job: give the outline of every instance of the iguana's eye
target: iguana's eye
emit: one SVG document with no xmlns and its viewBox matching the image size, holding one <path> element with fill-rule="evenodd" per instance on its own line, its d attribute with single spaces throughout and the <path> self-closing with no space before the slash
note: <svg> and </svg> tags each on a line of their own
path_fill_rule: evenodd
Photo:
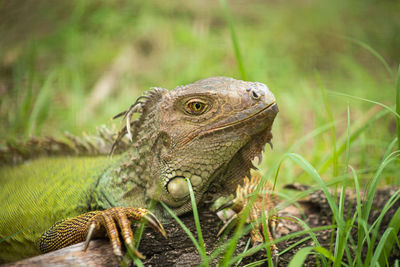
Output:
<svg viewBox="0 0 400 267">
<path fill-rule="evenodd" d="M 206 111 L 207 105 L 205 102 L 199 99 L 193 99 L 189 101 L 188 101 L 186 105 L 186 110 L 189 114 L 194 115 L 199 115 L 203 114 Z"/>
</svg>

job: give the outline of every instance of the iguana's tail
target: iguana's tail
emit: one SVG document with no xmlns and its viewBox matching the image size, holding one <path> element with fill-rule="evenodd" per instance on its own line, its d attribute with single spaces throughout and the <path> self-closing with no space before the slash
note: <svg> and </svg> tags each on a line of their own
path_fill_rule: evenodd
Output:
<svg viewBox="0 0 400 267">
<path fill-rule="evenodd" d="M 13 143 L 9 142 L 5 145 L 0 144 L 0 166 L 5 165 L 13 165 L 21 163 L 28 160 L 44 156 L 59 156 L 63 155 L 82 156 L 93 156 L 115 154 L 119 154 L 127 150 L 130 144 L 135 141 L 137 134 L 137 130 L 143 123 L 148 113 L 157 101 L 161 98 L 162 94 L 167 89 L 153 87 L 151 91 L 146 92 L 135 101 L 128 110 L 121 112 L 113 118 L 121 118 L 125 123 L 124 127 L 118 131 L 111 130 L 104 126 L 97 129 L 97 135 L 92 135 L 74 136 L 66 132 L 64 139 L 58 139 L 51 137 L 33 137 L 26 141 Z M 132 115 L 135 113 L 141 114 L 138 119 L 132 120 Z"/>
<path fill-rule="evenodd" d="M 97 129 L 97 134 L 89 135 L 76 136 L 66 133 L 63 138 L 58 139 L 51 137 L 33 137 L 26 141 L 22 142 L 7 143 L 4 147 L 0 147 L 0 166 L 5 165 L 13 165 L 22 163 L 25 161 L 36 158 L 46 156 L 59 156 L 63 155 L 80 156 L 91 156 L 106 155 L 110 154 L 114 143 L 118 135 L 118 131 L 113 131 L 104 126 Z M 115 154 L 121 153 L 127 150 L 129 143 L 129 138 L 121 138 L 118 143 L 118 145 L 113 152 Z"/>
</svg>

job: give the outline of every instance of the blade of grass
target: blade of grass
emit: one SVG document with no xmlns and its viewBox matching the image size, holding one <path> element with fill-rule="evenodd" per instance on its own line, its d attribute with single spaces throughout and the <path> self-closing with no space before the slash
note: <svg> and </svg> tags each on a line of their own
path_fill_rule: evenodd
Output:
<svg viewBox="0 0 400 267">
<path fill-rule="evenodd" d="M 393 229 L 392 233 L 393 234 L 389 236 L 387 241 L 385 242 L 384 247 L 381 254 L 379 258 L 379 262 L 381 266 L 387 265 L 386 264 L 388 256 L 389 258 L 390 252 L 393 248 L 393 244 L 396 240 L 398 244 L 399 242 L 399 241 L 397 237 L 400 227 L 400 209 L 399 207 L 393 216 L 388 226 L 392 228 Z M 397 245 L 400 246 L 399 244 Z"/>
<path fill-rule="evenodd" d="M 52 94 L 51 86 L 54 79 L 54 72 L 52 72 L 46 79 L 43 85 L 39 91 L 37 97 L 35 101 L 27 123 L 27 135 L 30 136 L 34 133 L 35 129 L 37 129 L 41 122 L 42 122 L 46 119 L 49 109 L 50 105 L 50 101 Z M 39 132 L 35 132 L 35 134 L 39 134 Z"/>
<path fill-rule="evenodd" d="M 378 261 L 380 257 L 386 242 L 386 240 L 393 231 L 393 229 L 392 227 L 388 227 L 385 231 L 380 240 L 374 252 L 374 254 L 371 261 L 371 265 L 369 266 L 381 266 L 379 265 L 378 265 Z M 384 265 L 380 265 L 382 266 Z"/>
<path fill-rule="evenodd" d="M 352 133 L 350 137 L 350 144 L 354 142 L 367 128 L 379 119 L 388 113 L 388 111 L 386 110 L 382 110 L 375 114 L 371 117 L 366 117 L 365 119 Z M 325 172 L 327 168 L 331 165 L 332 161 L 333 161 L 332 154 L 331 154 L 322 162 L 324 162 L 320 168 L 319 166 L 319 172 L 321 173 Z M 337 154 L 340 155 L 345 151 L 347 141 L 347 137 L 339 146 L 338 151 L 337 149 Z"/>
<path fill-rule="evenodd" d="M 27 54 L 24 56 L 24 60 L 19 64 L 17 64 L 16 70 L 14 76 L 16 88 L 16 108 L 15 115 L 10 122 L 10 124 L 13 129 L 15 135 L 19 136 L 26 135 L 28 119 L 32 107 L 34 91 L 33 93 L 33 86 L 37 78 L 35 71 L 35 60 L 37 51 L 36 50 L 36 43 L 32 42 L 29 47 Z M 22 101 L 18 100 L 22 98 Z M 25 83 L 25 79 L 27 82 Z"/>
<path fill-rule="evenodd" d="M 304 262 L 307 257 L 312 251 L 315 248 L 311 247 L 306 247 L 301 249 L 300 249 L 294 256 L 290 262 L 288 266 L 288 267 L 292 267 L 303 266 Z"/>
<path fill-rule="evenodd" d="M 389 145 L 387 148 L 385 153 L 383 157 L 384 158 L 388 157 L 388 156 L 391 152 L 394 146 L 399 139 L 396 137 Z"/>
<path fill-rule="evenodd" d="M 0 239 L 0 243 L 3 242 L 4 242 L 9 239 L 18 234 L 22 232 L 24 229 L 21 230 L 16 232 L 8 236 L 4 237 Z"/>
<path fill-rule="evenodd" d="M 400 114 L 400 66 L 399 64 L 398 70 L 396 82 L 396 113 L 399 114 Z M 397 132 L 397 140 L 400 140 L 400 116 L 396 118 Z M 398 150 L 400 150 L 400 141 L 398 143 Z"/>
<path fill-rule="evenodd" d="M 252 263 L 250 263 L 242 267 L 251 267 L 260 266 L 264 264 L 266 260 L 267 261 L 268 260 L 264 259 L 262 260 L 256 261 Z"/>
<path fill-rule="evenodd" d="M 241 73 L 241 77 L 243 80 L 247 80 L 247 75 L 244 66 L 240 50 L 239 43 L 234 26 L 232 17 L 231 16 L 229 8 L 227 4 L 226 0 L 220 0 L 220 6 L 221 4 L 226 19 L 229 25 L 231 36 L 232 41 L 234 48 L 236 59 L 238 64 L 239 72 Z"/>
<path fill-rule="evenodd" d="M 333 266 L 337 267 L 341 264 L 345 246 L 346 242 L 346 238 L 345 237 L 348 232 L 348 222 L 346 222 L 344 226 L 345 227 L 338 227 L 336 233 L 336 238 L 334 250 L 334 257 L 336 260 Z M 345 220 L 344 217 L 344 208 L 345 196 L 346 184 L 345 182 L 341 188 L 341 189 L 339 201 L 339 205 L 338 216 L 340 216 L 343 221 Z"/>
<path fill-rule="evenodd" d="M 344 174 L 347 174 L 349 170 L 350 149 L 350 140 L 351 136 L 350 131 L 350 107 L 348 103 L 347 108 L 347 128 L 346 135 L 345 152 L 345 163 Z"/>
<path fill-rule="evenodd" d="M 295 247 L 308 240 L 311 239 L 311 236 L 308 236 L 304 238 L 291 245 L 287 247 L 282 251 L 278 254 L 282 255 L 287 252 L 291 250 Z"/>
<path fill-rule="evenodd" d="M 331 252 L 325 248 L 321 246 L 318 246 L 314 248 L 315 251 L 320 253 L 322 255 L 329 259 L 330 261 L 335 262 L 335 259 Z"/>
<path fill-rule="evenodd" d="M 351 232 L 354 227 L 357 216 L 357 214 L 354 214 L 352 218 L 346 221 L 344 229 L 341 230 L 341 234 L 342 235 L 338 236 L 339 241 L 337 247 L 338 245 L 338 256 L 335 256 L 336 262 L 343 264 L 343 256 L 346 251 L 346 256 L 348 260 L 349 266 L 353 266 L 353 259 L 350 250 L 350 246 L 349 244 L 353 243 L 354 245 L 354 242 L 352 242 L 352 234 Z M 338 267 L 341 264 L 337 264 Z"/>
<path fill-rule="evenodd" d="M 326 90 L 323 84 L 318 72 L 315 72 L 316 79 L 319 85 L 325 108 L 325 110 L 327 114 L 329 122 L 332 124 L 331 131 L 332 152 L 333 166 L 333 177 L 336 177 L 338 174 L 338 159 L 336 143 L 336 132 L 333 114 L 329 105 L 328 99 L 326 94 Z"/>
<path fill-rule="evenodd" d="M 134 260 L 134 264 L 139 267 L 144 267 L 144 264 L 143 263 L 139 258 L 135 257 Z"/>
<path fill-rule="evenodd" d="M 356 245 L 355 246 L 355 241 L 352 234 L 350 234 L 348 239 L 348 243 L 345 249 L 347 260 L 348 258 L 349 266 L 355 266 L 356 260 L 354 253 Z M 354 216 L 354 220 L 352 227 L 355 228 L 356 226 L 354 223 L 355 223 L 357 214 L 355 212 Z"/>
<path fill-rule="evenodd" d="M 361 235 L 360 228 L 361 230 L 362 212 L 361 199 L 361 195 L 358 177 L 356 172 L 354 168 L 353 167 L 349 165 L 349 167 L 353 175 L 354 181 L 354 185 L 356 193 L 356 206 L 357 222 L 359 231 L 357 231 L 358 239 L 358 244 L 360 244 L 362 238 Z M 356 248 L 356 258 L 357 266 L 361 266 L 362 264 L 362 256 L 361 258 L 362 248 L 358 246 Z"/>
<path fill-rule="evenodd" d="M 243 251 L 244 252 L 246 252 L 247 251 L 249 247 L 251 242 L 251 238 L 249 238 Z M 239 259 L 235 266 L 238 267 L 236 266 L 240 266 L 239 265 L 243 259 L 242 257 L 240 260 Z"/>
<path fill-rule="evenodd" d="M 392 77 L 393 77 L 393 73 L 392 70 L 384 58 L 375 50 L 367 44 L 361 41 L 351 37 L 345 36 L 338 36 L 344 39 L 348 40 L 362 47 L 368 51 L 378 59 L 384 66 L 390 75 Z"/>
<path fill-rule="evenodd" d="M 273 240 L 270 240 L 269 233 L 269 225 L 268 227 L 267 222 L 269 223 L 270 217 L 269 215 L 266 219 L 265 210 L 265 194 L 263 194 L 262 209 L 261 218 L 264 240 L 268 242 L 264 242 L 265 247 L 267 254 L 268 266 L 273 267 L 274 265 L 272 259 L 271 247 L 270 242 L 273 242 Z"/>
<path fill-rule="evenodd" d="M 400 118 L 400 114 L 394 109 L 382 103 L 364 98 L 347 94 L 339 92 L 331 91 L 328 90 L 329 93 L 333 95 L 342 96 L 354 99 L 359 100 L 366 102 L 375 104 L 380 106 L 387 110 L 395 115 L 395 117 Z"/>
<path fill-rule="evenodd" d="M 35 74 L 35 62 L 37 51 L 36 52 L 37 48 L 36 47 L 37 45 L 35 41 L 30 49 L 29 56 L 29 66 L 28 83 L 27 88 L 28 86 L 28 92 L 25 99 L 23 107 L 24 117 L 23 116 L 24 122 L 29 123 L 27 119 L 28 119 L 32 107 L 33 101 L 33 87 L 35 79 L 36 79 Z M 28 129 L 27 125 L 24 125 L 24 134 L 27 135 L 27 129 Z"/>
<path fill-rule="evenodd" d="M 201 250 L 199 252 L 205 265 L 205 266 L 209 266 L 208 260 L 207 256 L 203 237 L 198 213 L 196 201 L 194 194 L 194 193 L 190 180 L 186 178 L 188 185 L 191 201 L 192 205 L 192 209 L 195 223 L 196 229 L 198 236 L 199 243 Z"/>
<path fill-rule="evenodd" d="M 135 246 L 138 250 L 140 243 L 146 224 L 146 222 L 142 221 L 144 222 L 141 222 L 135 231 L 134 237 L 135 242 Z"/>
</svg>

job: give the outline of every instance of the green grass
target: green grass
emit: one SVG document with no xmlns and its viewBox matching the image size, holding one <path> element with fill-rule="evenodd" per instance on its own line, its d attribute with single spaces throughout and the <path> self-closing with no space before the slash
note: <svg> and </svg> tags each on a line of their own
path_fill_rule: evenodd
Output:
<svg viewBox="0 0 400 267">
<path fill-rule="evenodd" d="M 400 65 L 399 65 L 397 74 L 396 87 L 396 113 L 399 114 L 400 114 Z M 400 140 L 400 117 L 398 115 L 396 119 L 397 131 L 397 140 Z M 398 143 L 398 150 L 400 150 L 400 141 Z"/>
<path fill-rule="evenodd" d="M 61 135 L 66 131 L 76 134 L 83 132 L 93 133 L 96 126 L 115 123 L 109 119 L 127 107 L 150 86 L 170 88 L 206 77 L 222 75 L 266 83 L 276 96 L 280 110 L 273 131 L 274 151 L 267 150 L 262 163 L 263 181 L 272 180 L 278 189 L 289 183 L 317 184 L 324 191 L 334 215 L 332 224 L 322 229 L 335 228 L 329 249 L 320 247 L 314 233 L 319 229 L 310 229 L 303 220 L 305 238 L 301 241 L 314 240 L 315 246 L 301 249 L 292 261 L 290 266 L 300 266 L 307 254 L 317 254 L 320 266 L 340 266 L 343 258 L 352 266 L 387 265 L 387 256 L 396 247 L 400 247 L 395 237 L 399 230 L 400 214 L 399 209 L 386 229 L 380 229 L 382 216 L 398 197 L 398 192 L 389 200 L 378 219 L 370 225 L 367 221 L 376 190 L 383 185 L 400 185 L 400 172 L 398 156 L 400 149 L 400 41 L 396 34 L 400 28 L 397 2 L 386 1 L 377 5 L 373 2 L 359 3 L 355 1 L 278 1 L 272 2 L 248 1 L 246 5 L 233 1 L 181 1 L 167 2 L 159 0 L 148 2 L 91 1 L 76 0 L 55 5 L 50 1 L 42 1 L 24 8 L 0 3 L 0 105 L 0 139 L 13 142 L 35 135 Z M 253 252 L 266 248 L 269 254 L 270 242 L 235 255 L 234 251 L 239 238 L 250 231 L 243 216 L 230 239 L 207 257 L 195 202 L 193 202 L 197 239 L 185 226 L 181 225 L 193 242 L 206 266 L 215 258 L 220 257 L 220 266 L 236 265 Z M 89 97 L 97 84 L 115 65 L 119 66 L 110 94 L 88 110 Z M 345 213 L 343 192 L 346 188 L 356 191 L 356 212 L 349 218 Z M 117 60 L 120 55 L 129 58 L 130 65 L 118 65 Z M 273 241 L 277 243 L 300 234 L 292 234 Z M 351 229 L 357 229 L 357 237 L 350 236 Z M 124 54 L 129 47 L 133 49 L 133 55 Z M 15 21 L 12 14 L 19 14 L 19 20 Z M 367 192 L 365 199 L 361 198 L 361 192 Z M 282 199 L 288 192 L 281 190 Z M 266 262 L 254 262 L 252 267 Z M 362 249 L 366 249 L 367 255 L 362 255 Z M 267 259 L 269 267 L 274 263 Z"/>
</svg>

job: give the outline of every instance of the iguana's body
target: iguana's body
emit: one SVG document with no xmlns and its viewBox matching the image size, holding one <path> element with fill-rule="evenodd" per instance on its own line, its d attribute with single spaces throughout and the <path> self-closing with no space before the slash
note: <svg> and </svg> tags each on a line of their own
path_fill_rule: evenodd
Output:
<svg viewBox="0 0 400 267">
<path fill-rule="evenodd" d="M 259 83 L 244 82 L 222 77 L 216 77 L 199 81 L 193 84 L 170 91 L 158 88 L 151 91 L 147 97 L 142 98 L 125 113 L 127 126 L 121 131 L 119 139 L 127 132 L 133 140 L 131 147 L 123 154 L 110 157 L 95 157 L 91 158 L 71 157 L 44 158 L 32 161 L 16 167 L 3 167 L 0 171 L 1 192 L 0 197 L 0 240 L 6 238 L 0 245 L 0 261 L 9 261 L 39 253 L 38 244 L 56 243 L 65 244 L 59 237 L 50 241 L 41 235 L 58 221 L 76 216 L 89 211 L 107 209 L 113 207 L 148 207 L 150 200 L 162 201 L 178 214 L 190 211 L 191 207 L 185 178 L 190 178 L 198 202 L 211 186 L 220 194 L 233 191 L 238 181 L 249 173 L 252 159 L 260 154 L 265 144 L 271 140 L 270 130 L 277 111 L 275 99 L 266 86 Z M 131 122 L 130 117 L 134 111 L 142 114 L 138 120 Z M 160 216 L 163 214 L 161 206 L 155 206 L 155 213 Z"/>
<path fill-rule="evenodd" d="M 77 216 L 88 211 L 92 191 L 98 177 L 115 159 L 110 159 L 106 157 L 76 158 L 41 158 L 17 167 L 3 167 L 0 171 L 0 180 L 1 188 L 0 201 L 1 205 L 0 212 L 0 239 L 15 234 L 12 238 L 0 243 L 0 259 L 8 261 L 18 258 L 34 255 L 40 253 L 38 243 L 42 234 L 54 224 L 63 219 Z"/>
</svg>

